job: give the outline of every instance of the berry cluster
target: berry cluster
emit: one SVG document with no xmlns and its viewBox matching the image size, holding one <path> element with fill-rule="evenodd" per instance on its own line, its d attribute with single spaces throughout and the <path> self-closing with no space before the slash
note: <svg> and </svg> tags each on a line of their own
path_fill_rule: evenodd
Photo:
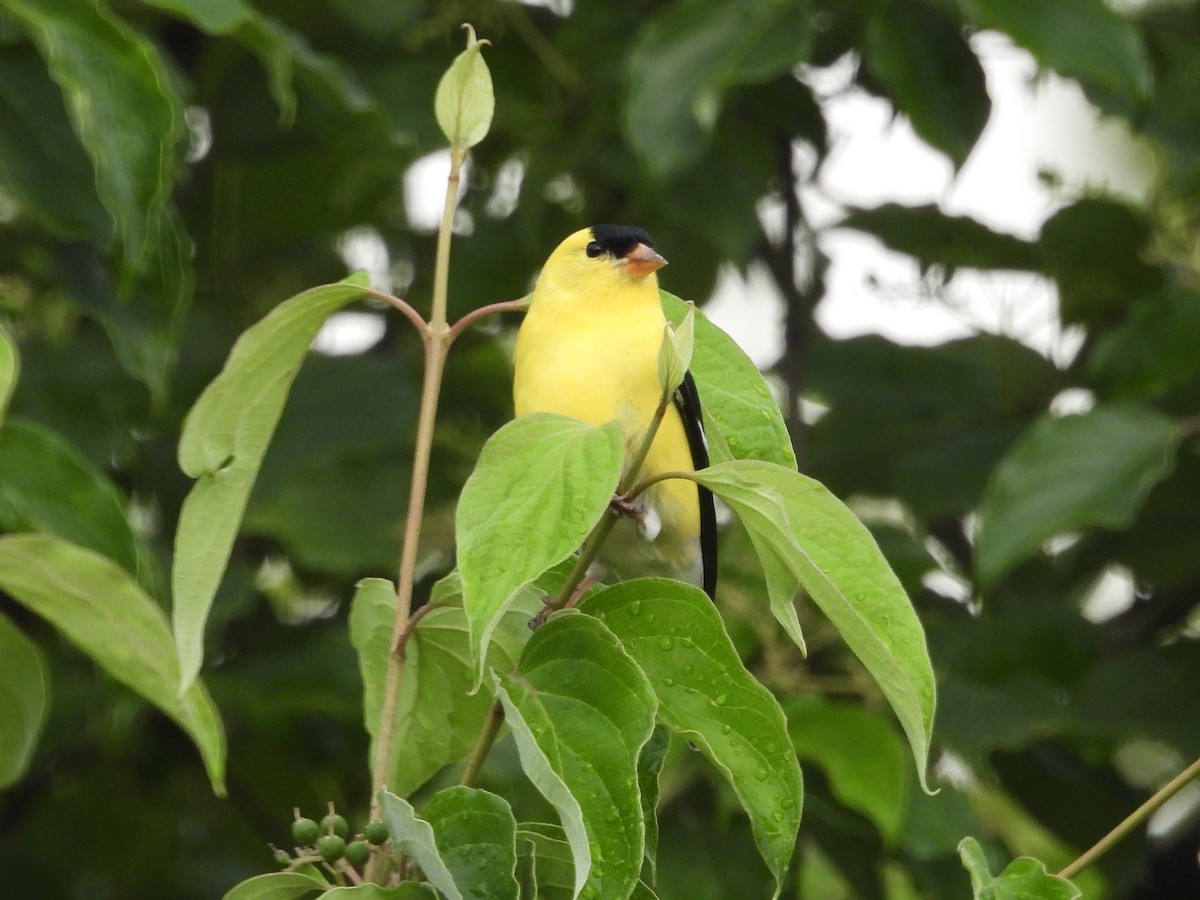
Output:
<svg viewBox="0 0 1200 900">
<path fill-rule="evenodd" d="M 323 864 L 338 874 L 344 874 L 353 882 L 360 883 L 362 871 L 374 853 L 379 852 L 389 839 L 389 832 L 385 821 L 370 821 L 351 841 L 349 825 L 346 818 L 336 812 L 331 801 L 327 813 L 319 822 L 301 815 L 299 809 L 293 809 L 294 820 L 290 829 L 295 846 L 293 854 L 271 845 L 276 861 L 287 869 L 296 869 L 306 865 Z"/>
</svg>

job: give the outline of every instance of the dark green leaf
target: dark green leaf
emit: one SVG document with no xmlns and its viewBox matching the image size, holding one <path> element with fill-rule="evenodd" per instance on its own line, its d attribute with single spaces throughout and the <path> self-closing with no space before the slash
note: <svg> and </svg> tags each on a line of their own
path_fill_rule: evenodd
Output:
<svg viewBox="0 0 1200 900">
<path fill-rule="evenodd" d="M 802 0 L 751 0 L 734 6 L 718 0 L 690 0 L 664 8 L 640 28 L 628 61 L 629 94 L 624 113 L 624 124 L 630 143 L 653 178 L 664 178 L 699 157 L 715 124 L 725 90 L 736 85 L 763 82 L 794 68 L 806 55 L 809 37 L 807 3 Z"/>
<path fill-rule="evenodd" d="M 908 206 L 888 202 L 875 208 L 853 210 L 838 225 L 872 234 L 891 250 L 913 256 L 924 270 L 938 264 L 950 271 L 960 268 L 1039 271 L 1043 265 L 1037 245 L 1012 235 L 995 231 L 970 217 L 945 214 L 936 205 Z"/>
<path fill-rule="evenodd" d="M 894 843 L 898 838 L 909 794 L 909 778 L 903 743 L 891 727 L 875 714 L 861 707 L 830 703 L 813 696 L 789 704 L 786 709 L 789 735 L 800 759 L 810 760 L 826 771 L 833 793 L 843 804 L 864 814 L 872 820 L 889 843 Z"/>
<path fill-rule="evenodd" d="M 63 437 L 33 422 L 13 417 L 0 424 L 0 526 L 9 531 L 41 531 L 104 554 L 133 575 L 139 574 L 137 543 L 126 517 L 123 498 L 105 474 L 97 470 Z"/>
<path fill-rule="evenodd" d="M 113 224 L 96 192 L 95 178 L 90 162 L 68 116 L 62 92 L 50 77 L 45 64 L 29 46 L 16 45 L 0 48 L 0 179 L 29 215 L 59 238 L 90 238 L 101 247 L 108 243 Z"/>
<path fill-rule="evenodd" d="M 111 275 L 109 262 L 91 245 L 77 243 L 61 247 L 59 253 L 72 299 L 103 324 L 123 369 L 149 386 L 154 401 L 160 404 L 166 399 L 167 382 L 175 361 L 183 316 L 189 304 L 192 290 L 191 267 L 192 244 L 178 216 L 171 210 L 165 210 L 146 225 L 150 246 L 145 263 L 137 270 L 124 272 L 116 282 Z"/>
<path fill-rule="evenodd" d="M 1099 325 L 1107 324 L 1123 315 L 1139 297 L 1157 290 L 1163 283 L 1163 273 L 1145 261 L 1151 233 L 1149 225 L 1138 212 L 1117 202 L 1095 198 L 1084 198 L 1058 212 L 1043 224 L 1038 245 L 1043 256 L 1046 271 L 1054 277 L 1059 289 L 1060 315 L 1067 324 Z"/>
<path fill-rule="evenodd" d="M 643 747 L 638 758 L 638 784 L 646 830 L 645 849 L 645 858 L 649 869 L 651 882 L 656 881 L 657 853 L 659 834 L 657 812 L 660 790 L 659 778 L 670 744 L 670 733 L 660 725 L 656 725 L 655 729 L 649 741 Z"/>
<path fill-rule="evenodd" d="M 251 493 L 242 527 L 245 532 L 269 536 L 281 542 L 301 566 L 354 579 L 366 571 L 392 571 L 398 557 L 412 470 L 412 448 L 419 399 L 410 354 L 366 354 L 331 357 L 311 353 L 296 377 Z M 433 515 L 448 493 L 457 496 L 464 476 L 456 459 L 439 445 L 426 504 Z M 473 463 L 475 449 L 464 440 L 463 454 Z M 314 422 L 336 423 L 336 427 L 314 428 Z M 385 384 L 387 399 L 381 403 L 380 388 Z M 461 356 L 455 355 L 453 367 L 462 365 Z M 446 384 L 441 396 L 448 400 Z"/>
<path fill-rule="evenodd" d="M 558 812 L 573 854 L 575 894 L 584 889 L 596 896 L 627 896 L 636 885 L 643 858 L 645 833 L 637 781 L 637 763 L 641 749 L 652 734 L 656 699 L 644 675 L 613 635 L 599 620 L 571 611 L 554 614 L 528 641 L 516 677 L 497 677 L 497 688 L 527 776 Z"/>
<path fill-rule="evenodd" d="M 761 855 L 775 878 L 778 893 L 791 860 L 799 824 L 803 795 L 801 773 L 788 737 L 786 720 L 775 698 L 744 668 L 712 603 L 699 589 L 668 579 L 641 579 L 616 585 L 583 601 L 579 608 L 606 623 L 648 678 L 659 701 L 658 718 L 663 724 L 703 752 L 730 783 L 749 816 Z"/>
<path fill-rule="evenodd" d="M 1130 524 L 1151 488 L 1171 472 L 1180 431 L 1172 420 L 1148 408 L 1097 408 L 1083 415 L 1043 418 L 1018 442 L 996 468 L 979 507 L 976 540 L 976 574 L 982 586 L 991 585 L 1015 565 L 1038 551 L 1044 541 L 1058 534 L 1096 526 L 1118 529 Z"/>
<path fill-rule="evenodd" d="M 901 346 L 876 336 L 810 344 L 808 381 L 817 399 L 831 408 L 811 429 L 809 463 L 811 473 L 841 497 L 859 494 L 901 498 L 923 522 L 964 515 L 976 506 L 996 462 L 1034 419 L 1041 415 L 1066 382 L 1061 373 L 1044 356 L 1012 339 L 988 335 L 980 335 L 932 347 Z"/>
<path fill-rule="evenodd" d="M 103 2 L 80 3 L 69 0 L 10 0 L 5 8 L 28 28 L 66 100 L 73 124 L 93 164 L 100 199 L 117 224 L 127 263 L 137 271 L 149 260 L 159 238 L 155 229 L 172 189 L 176 168 L 175 150 L 182 132 L 182 114 L 167 66 L 153 44 L 114 15 Z"/>
<path fill-rule="evenodd" d="M 296 100 L 292 86 L 293 62 L 292 40 L 271 21 L 242 0 L 144 0 L 147 4 L 184 18 L 206 33 L 231 36 L 257 55 L 268 72 L 272 93 L 280 108 L 282 121 L 290 123 L 294 116 Z"/>
<path fill-rule="evenodd" d="M 16 628 L 7 617 L 0 615 L 0 789 L 7 788 L 21 778 L 28 766 L 46 720 L 50 686 L 45 660 L 37 645 Z"/>
<path fill-rule="evenodd" d="M 487 646 L 494 628 L 520 588 L 576 551 L 608 506 L 621 475 L 624 458 L 622 429 L 615 420 L 598 429 L 571 418 L 550 414 L 530 414 L 505 425 L 486 443 L 476 468 L 462 490 L 457 512 L 456 536 L 463 595 L 470 631 L 472 651 L 478 665 L 478 679 L 483 676 Z"/>
<path fill-rule="evenodd" d="M 1109 399 L 1145 399 L 1157 397 L 1193 379 L 1200 371 L 1200 355 L 1195 352 L 1200 343 L 1200 293 L 1184 287 L 1173 287 L 1138 302 L 1123 323 L 1099 336 L 1088 362 L 1092 379 Z"/>
<path fill-rule="evenodd" d="M 177 722 L 195 742 L 203 758 L 214 790 L 223 795 L 226 748 L 220 717 L 201 682 L 193 680 L 186 691 L 179 692 L 179 662 L 164 615 L 123 570 L 104 557 L 49 536 L 30 534 L 0 536 L 0 587 L 19 602 L 49 621 L 96 663 Z"/>
<path fill-rule="evenodd" d="M 899 110 L 909 118 L 918 136 L 950 157 L 956 169 L 961 168 L 986 125 L 991 107 L 982 66 L 964 37 L 958 24 L 930 2 L 900 0 L 873 7 L 866 34 L 865 61 L 872 74 L 887 90 Z"/>
<path fill-rule="evenodd" d="M 1042 65 L 1117 94 L 1134 103 L 1144 101 L 1151 93 L 1153 70 L 1139 31 L 1134 22 L 1122 16 L 1102 0 L 1062 0 L 1049 4 L 1034 0 L 960 0 L 975 24 L 982 28 L 997 29 L 1031 52 Z"/>
<path fill-rule="evenodd" d="M 790 72 L 766 83 L 746 86 L 738 91 L 736 103 L 739 115 L 756 128 L 761 129 L 774 137 L 804 138 L 816 151 L 820 160 L 828 153 L 828 129 L 822 110 L 809 86 Z"/>
</svg>

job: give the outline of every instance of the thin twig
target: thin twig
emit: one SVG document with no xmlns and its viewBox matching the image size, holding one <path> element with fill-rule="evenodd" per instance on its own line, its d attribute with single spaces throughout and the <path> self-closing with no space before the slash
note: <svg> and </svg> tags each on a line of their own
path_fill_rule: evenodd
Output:
<svg viewBox="0 0 1200 900">
<path fill-rule="evenodd" d="M 573 569 L 555 597 L 547 605 L 553 609 L 561 609 L 572 596 L 586 575 L 588 569 L 598 556 L 600 549 L 617 522 L 618 515 L 609 511 L 594 527 L 582 547 Z M 664 390 L 660 402 L 636 452 L 631 459 L 616 490 L 616 496 L 622 498 L 636 495 L 629 493 L 630 487 L 646 458 L 670 403 L 669 394 Z"/>
<path fill-rule="evenodd" d="M 1088 850 L 1058 873 L 1059 878 L 1070 879 L 1104 854 L 1145 820 L 1193 779 L 1200 775 L 1200 758 L 1199 758 L 1164 786 Z"/>
<path fill-rule="evenodd" d="M 412 306 L 402 299 L 375 289 L 366 289 L 364 293 L 390 305 L 406 316 L 415 327 L 419 334 L 424 335 L 429 327 L 424 319 Z"/>
<path fill-rule="evenodd" d="M 527 310 L 529 303 L 527 298 L 513 301 L 505 301 L 487 305 L 468 312 L 450 327 L 448 338 L 451 343 L 468 327 L 479 319 L 489 315 L 505 312 L 517 312 Z"/>
<path fill-rule="evenodd" d="M 460 781 L 460 786 L 472 786 L 480 771 L 498 734 L 504 719 L 503 708 L 499 699 L 494 699 L 490 707 L 482 729 L 476 744 L 472 751 Z"/>
</svg>

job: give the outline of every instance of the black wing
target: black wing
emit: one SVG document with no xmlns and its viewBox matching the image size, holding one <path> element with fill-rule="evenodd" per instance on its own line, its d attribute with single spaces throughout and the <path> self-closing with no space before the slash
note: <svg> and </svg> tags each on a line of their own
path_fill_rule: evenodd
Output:
<svg viewBox="0 0 1200 900">
<path fill-rule="evenodd" d="M 674 401 L 682 419 L 690 450 L 694 468 L 698 470 L 709 466 L 709 457 L 703 427 L 700 400 L 693 377 L 689 370 L 674 395 Z M 703 589 L 710 598 L 715 599 L 717 576 L 717 541 L 715 507 L 713 495 L 706 487 L 698 486 L 700 513 L 700 535 Z"/>
</svg>

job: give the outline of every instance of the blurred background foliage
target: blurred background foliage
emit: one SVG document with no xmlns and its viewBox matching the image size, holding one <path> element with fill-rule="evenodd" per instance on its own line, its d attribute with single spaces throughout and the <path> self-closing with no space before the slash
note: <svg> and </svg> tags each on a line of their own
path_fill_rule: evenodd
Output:
<svg viewBox="0 0 1200 900">
<path fill-rule="evenodd" d="M 605 220 L 642 225 L 671 262 L 664 286 L 699 302 L 711 295 L 720 265 L 764 265 L 786 305 L 783 354 L 771 369 L 804 471 L 826 482 L 868 520 L 919 609 L 940 681 L 938 796 L 919 793 L 886 703 L 826 626 L 807 610 L 808 660 L 778 634 L 738 526 L 724 532 L 722 610 L 748 664 L 784 699 L 809 786 L 791 895 L 806 898 L 957 898 L 970 890 L 954 846 L 974 834 L 998 862 L 1028 852 L 1057 870 L 1199 753 L 1200 458 L 1200 7 L 1192 2 L 861 0 L 579 0 L 547 6 L 488 0 L 0 0 L 0 321 L 20 345 L 21 374 L 0 434 L 0 530 L 51 532 L 112 556 L 168 606 L 167 571 L 176 516 L 189 485 L 173 459 L 182 418 L 242 330 L 287 296 L 365 265 L 378 285 L 427 308 L 435 237 L 405 179 L 443 145 L 432 115 L 432 93 L 469 20 L 487 40 L 498 105 L 491 136 L 473 152 L 458 215 L 451 284 L 452 313 L 523 295 L 549 249 L 576 227 Z M 229 799 L 214 799 L 194 749 L 177 727 L 104 676 L 48 626 L 0 595 L 4 647 L 34 643 L 50 669 L 50 716 L 32 757 L 0 796 L 0 861 L 9 898 L 210 898 L 272 864 L 266 842 L 286 843 L 290 809 L 363 811 L 369 785 L 357 673 L 343 607 L 358 577 L 391 574 L 398 555 L 419 375 L 418 344 L 403 320 L 364 303 L 355 311 L 373 337 L 348 353 L 327 335 L 300 375 L 254 495 L 209 627 L 206 676 L 229 735 Z M 1031 240 L 929 206 L 846 210 L 844 223 L 915 259 L 934 284 L 961 269 L 1034 272 L 1054 280 L 1063 321 L 1083 334 L 1071 359 L 1054 362 L 1005 335 L 979 334 L 928 348 L 872 336 L 833 341 L 814 323 L 828 261 L 796 195 L 828 153 L 828 122 L 807 74 L 849 58 L 855 87 L 887 100 L 925 142 L 961 168 L 988 122 L 991 103 L 971 34 L 1001 31 L 1155 149 L 1155 185 L 1144 205 L 1094 192 L 1069 197 Z M 687 747 L 675 747 L 664 773 L 659 886 L 662 897 L 768 896 L 768 879 L 733 796 Z M 510 416 L 507 321 L 456 345 L 443 394 L 423 567 L 423 589 L 450 567 L 453 502 L 485 437 Z M 1194 791 L 1081 879 L 1088 897 L 1199 897 L 1200 804 Z M 511 745 L 499 745 L 489 783 L 513 791 L 519 819 L 538 816 L 540 800 L 520 783 Z M 763 225 L 763 199 L 781 211 L 782 228 Z M 1060 415 L 1065 390 L 1081 414 Z"/>
</svg>

